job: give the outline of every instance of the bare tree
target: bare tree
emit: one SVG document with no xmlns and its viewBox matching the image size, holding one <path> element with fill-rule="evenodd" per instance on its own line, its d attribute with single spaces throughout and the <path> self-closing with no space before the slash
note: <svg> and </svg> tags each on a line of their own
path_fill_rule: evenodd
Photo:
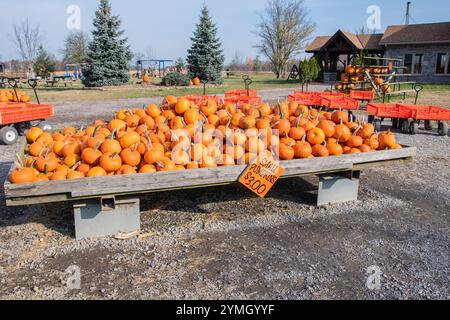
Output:
<svg viewBox="0 0 450 320">
<path fill-rule="evenodd" d="M 39 24 L 32 25 L 28 19 L 18 24 L 14 23 L 13 26 L 13 35 L 12 39 L 16 47 L 17 51 L 21 58 L 29 67 L 35 59 L 38 49 L 41 44 L 42 40 L 42 36 L 40 32 L 40 28 Z"/>
<path fill-rule="evenodd" d="M 374 34 L 376 31 L 376 29 L 369 29 L 367 26 L 363 25 L 360 27 L 355 29 L 355 34 Z"/>
<path fill-rule="evenodd" d="M 304 6 L 304 0 L 269 0 L 265 11 L 259 15 L 259 21 L 255 34 L 260 38 L 260 42 L 256 47 L 269 59 L 273 66 L 274 72 L 278 79 L 285 74 L 287 64 L 289 59 L 300 53 L 305 46 L 306 42 L 314 31 L 316 26 L 309 18 L 309 12 Z"/>
<path fill-rule="evenodd" d="M 86 62 L 87 58 L 87 51 L 89 39 L 89 35 L 82 31 L 74 31 L 67 36 L 65 40 L 65 46 L 61 51 L 64 56 L 63 60 L 67 63 L 71 63 L 73 64 Z"/>
</svg>

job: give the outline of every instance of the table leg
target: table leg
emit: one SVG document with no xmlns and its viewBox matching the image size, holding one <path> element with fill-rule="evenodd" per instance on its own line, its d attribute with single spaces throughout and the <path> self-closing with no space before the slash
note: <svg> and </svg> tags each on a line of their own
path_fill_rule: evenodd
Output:
<svg viewBox="0 0 450 320">
<path fill-rule="evenodd" d="M 119 233 L 129 233 L 140 229 L 140 215 L 139 198 L 124 198 L 106 197 L 104 198 L 91 199 L 76 201 L 73 206 L 74 210 L 75 229 L 76 239 L 79 240 L 85 238 L 101 237 L 115 235 Z"/>
<path fill-rule="evenodd" d="M 327 204 L 347 202 L 350 201 L 356 201 L 358 197 L 360 171 L 351 171 L 349 172 L 344 172 L 340 174 L 325 174 L 319 176 L 319 184 L 317 205 L 319 206 Z"/>
</svg>

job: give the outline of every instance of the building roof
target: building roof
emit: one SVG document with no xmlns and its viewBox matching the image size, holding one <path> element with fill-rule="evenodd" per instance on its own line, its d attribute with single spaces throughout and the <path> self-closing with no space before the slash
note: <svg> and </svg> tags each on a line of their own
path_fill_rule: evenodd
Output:
<svg viewBox="0 0 450 320">
<path fill-rule="evenodd" d="M 320 51 L 320 50 L 331 38 L 331 36 L 317 36 L 313 41 L 307 48 L 306 51 Z"/>
<path fill-rule="evenodd" d="M 315 38 L 311 44 L 307 47 L 306 52 L 313 52 L 320 51 L 326 47 L 330 41 L 334 38 L 340 33 L 344 35 L 344 36 L 356 49 L 361 50 L 363 49 L 368 50 L 381 50 L 384 48 L 378 44 L 384 34 L 355 34 L 348 32 L 339 30 L 336 34 L 332 36 L 320 36 Z"/>
<path fill-rule="evenodd" d="M 384 34 L 355 34 L 338 30 L 336 34 L 332 36 L 322 36 L 316 37 L 310 45 L 306 48 L 306 52 L 311 52 L 326 51 L 326 47 L 331 39 L 341 32 L 357 49 L 372 50 L 383 50 L 385 45 L 402 44 L 444 43 L 450 42 L 450 22 L 446 22 L 442 23 L 419 24 L 409 25 L 394 25 L 387 28 Z"/>
<path fill-rule="evenodd" d="M 450 22 L 445 22 L 441 23 L 420 24 L 406 25 L 397 25 L 389 26 L 385 32 L 380 42 L 381 45 L 406 44 L 440 43 L 450 42 Z"/>
<path fill-rule="evenodd" d="M 383 48 L 380 44 L 380 40 L 382 39 L 383 35 L 384 34 L 361 34 L 356 36 L 358 37 L 358 38 L 361 43 L 362 47 L 367 50 L 382 50 Z"/>
</svg>

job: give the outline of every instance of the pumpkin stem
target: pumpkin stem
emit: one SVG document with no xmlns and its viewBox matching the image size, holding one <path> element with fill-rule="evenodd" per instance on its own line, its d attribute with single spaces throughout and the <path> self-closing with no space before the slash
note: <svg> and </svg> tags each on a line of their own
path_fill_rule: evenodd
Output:
<svg viewBox="0 0 450 320">
<path fill-rule="evenodd" d="M 15 154 L 15 155 L 20 165 L 20 167 L 22 167 L 23 169 L 24 165 L 24 164 L 22 159 L 18 153 Z"/>
<path fill-rule="evenodd" d="M 117 129 L 115 127 L 111 133 L 110 138 L 110 139 L 114 139 L 114 137 L 116 133 Z"/>
<path fill-rule="evenodd" d="M 75 163 L 72 167 L 71 169 L 75 171 L 82 163 L 82 161 L 78 161 L 80 162 Z"/>
<path fill-rule="evenodd" d="M 102 142 L 101 141 L 97 141 L 96 144 L 93 149 L 96 151 L 97 151 L 100 146 Z"/>
<path fill-rule="evenodd" d="M 279 123 L 280 125 L 280 121 L 277 121 L 271 125 L 271 129 L 272 128 L 278 125 Z"/>
<path fill-rule="evenodd" d="M 161 168 L 164 168 L 164 163 L 160 161 L 155 163 L 157 164 L 156 165 Z"/>
<path fill-rule="evenodd" d="M 99 125 L 95 127 L 93 132 L 91 136 L 91 137 L 95 137 L 98 129 L 102 127 L 103 126 Z"/>
<path fill-rule="evenodd" d="M 46 163 L 44 167 L 44 171 L 45 175 L 48 175 L 49 171 L 48 173 L 48 164 Z"/>
<path fill-rule="evenodd" d="M 281 104 L 279 103 L 277 104 L 280 115 L 280 118 L 283 119 L 284 119 L 284 113 L 282 111 Z"/>
<path fill-rule="evenodd" d="M 200 114 L 203 118 L 205 122 L 205 123 L 209 121 L 208 120 L 205 114 L 201 111 L 199 111 Z"/>
</svg>

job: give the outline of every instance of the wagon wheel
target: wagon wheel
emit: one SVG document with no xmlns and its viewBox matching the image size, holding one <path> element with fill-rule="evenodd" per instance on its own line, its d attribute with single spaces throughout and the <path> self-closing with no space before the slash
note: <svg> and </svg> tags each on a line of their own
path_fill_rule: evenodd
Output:
<svg viewBox="0 0 450 320">
<path fill-rule="evenodd" d="M 409 133 L 413 135 L 417 134 L 418 133 L 418 129 L 419 125 L 417 122 L 413 121 L 411 123 L 410 121 L 409 129 Z"/>
<path fill-rule="evenodd" d="M 38 126 L 38 127 L 44 131 L 49 132 L 53 130 L 53 128 L 52 126 L 49 122 L 45 121 L 41 121 Z"/>
<path fill-rule="evenodd" d="M 349 121 L 351 122 L 355 121 L 355 117 L 352 111 L 349 111 L 348 113 Z"/>
<path fill-rule="evenodd" d="M 17 141 L 18 137 L 18 133 L 16 129 L 14 127 L 10 126 L 5 126 L 7 127 L 3 127 L 0 131 L 0 141 L 5 144 L 7 145 L 11 145 L 15 143 Z"/>
<path fill-rule="evenodd" d="M 375 119 L 374 121 L 373 119 L 373 124 L 376 131 L 381 131 L 381 120 L 379 119 Z"/>
<path fill-rule="evenodd" d="M 402 127 L 402 132 L 406 134 L 409 133 L 410 123 L 413 122 L 409 119 L 403 119 L 401 129 Z"/>
<path fill-rule="evenodd" d="M 425 130 L 430 131 L 433 129 L 432 125 L 430 120 L 425 120 Z"/>
<path fill-rule="evenodd" d="M 438 134 L 441 136 L 446 136 L 448 133 L 448 124 L 445 122 L 440 122 L 438 125 Z"/>
<path fill-rule="evenodd" d="M 394 129 L 398 129 L 399 127 L 399 119 L 397 118 L 392 118 L 392 128 Z"/>
<path fill-rule="evenodd" d="M 374 116 L 373 115 L 369 115 L 368 118 L 368 123 L 373 123 L 374 119 Z"/>
</svg>

